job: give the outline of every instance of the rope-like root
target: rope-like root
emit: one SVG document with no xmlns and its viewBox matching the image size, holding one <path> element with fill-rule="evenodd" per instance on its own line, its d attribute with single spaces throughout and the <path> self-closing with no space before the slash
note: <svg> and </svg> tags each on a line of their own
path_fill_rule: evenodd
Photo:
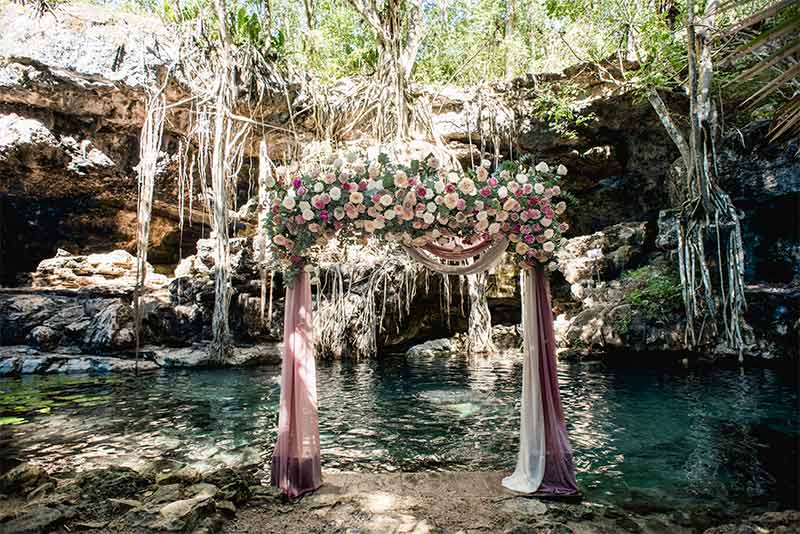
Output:
<svg viewBox="0 0 800 534">
<path fill-rule="evenodd" d="M 424 270 L 400 250 L 384 245 L 371 243 L 364 247 L 351 247 L 348 251 L 349 258 L 331 258 L 330 262 L 321 262 L 315 319 L 316 347 L 319 355 L 337 358 L 348 357 L 357 358 L 373 356 L 377 352 L 379 335 L 386 332 L 387 319 L 391 316 L 397 334 L 410 313 L 412 303 L 416 295 L 419 277 Z"/>
<path fill-rule="evenodd" d="M 150 94 L 147 105 L 145 119 L 140 136 L 140 147 L 138 171 L 137 233 L 136 281 L 133 300 L 134 308 L 134 318 L 136 365 L 137 374 L 140 353 L 142 316 L 141 303 L 141 295 L 145 287 L 147 272 L 147 258 L 154 191 L 154 187 L 158 161 L 163 136 L 165 116 L 165 106 L 166 100 L 162 90 L 153 90 Z"/>
</svg>

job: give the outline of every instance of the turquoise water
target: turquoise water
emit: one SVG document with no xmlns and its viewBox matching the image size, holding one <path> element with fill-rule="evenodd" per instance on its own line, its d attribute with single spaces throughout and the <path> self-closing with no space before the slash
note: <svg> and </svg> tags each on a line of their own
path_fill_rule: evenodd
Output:
<svg viewBox="0 0 800 534">
<path fill-rule="evenodd" d="M 651 368 L 594 363 L 561 365 L 559 378 L 582 491 L 591 499 L 623 504 L 643 499 L 669 506 L 708 504 L 738 508 L 797 505 L 800 426 L 796 372 L 785 369 L 724 369 L 667 367 Z M 74 470 L 110 464 L 136 465 L 159 458 L 170 458 L 205 468 L 225 463 L 252 462 L 257 470 L 269 455 L 276 434 L 279 369 L 273 366 L 250 369 L 165 371 L 139 377 L 41 376 L 0 380 L 0 443 L 0 464 L 15 458 L 39 463 L 53 470 Z M 490 470 L 512 468 L 516 457 L 521 361 L 517 356 L 485 358 L 414 358 L 394 356 L 362 363 L 320 363 L 318 377 L 323 464 L 326 469 L 373 471 Z"/>
</svg>

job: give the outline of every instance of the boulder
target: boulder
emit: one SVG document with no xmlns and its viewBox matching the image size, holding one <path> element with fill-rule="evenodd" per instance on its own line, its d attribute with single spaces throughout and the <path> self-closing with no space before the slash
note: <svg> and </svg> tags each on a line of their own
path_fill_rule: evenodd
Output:
<svg viewBox="0 0 800 534">
<path fill-rule="evenodd" d="M 648 239 L 647 222 L 633 222 L 631 223 L 620 223 L 589 235 L 571 238 L 559 252 L 558 260 L 559 268 L 567 282 L 574 285 L 593 278 L 604 280 L 614 279 L 623 269 L 634 267 L 647 250 Z"/>
<path fill-rule="evenodd" d="M 112 498 L 131 498 L 151 483 L 148 479 L 133 469 L 117 466 L 111 466 L 101 469 L 94 469 L 80 473 L 75 481 L 75 486 L 84 498 L 95 500 L 102 500 Z"/>
<path fill-rule="evenodd" d="M 184 532 L 190 531 L 204 519 L 213 513 L 215 508 L 213 499 L 219 489 L 210 484 L 200 483 L 185 489 L 190 497 L 164 505 L 159 510 L 159 518 L 152 524 L 150 528 Z"/>
<path fill-rule="evenodd" d="M 192 467 L 184 466 L 174 471 L 159 475 L 156 476 L 156 484 L 160 485 L 181 484 L 193 484 L 197 482 L 201 479 L 201 473 Z"/>
<path fill-rule="evenodd" d="M 43 260 L 39 264 L 32 277 L 33 285 L 37 287 L 72 288 L 90 287 L 133 288 L 136 283 L 137 258 L 124 250 L 116 250 L 103 254 L 74 255 L 60 248 L 55 257 Z M 154 272 L 152 266 L 147 263 L 147 272 L 146 283 L 148 287 L 164 287 L 168 282 L 167 277 Z"/>
<path fill-rule="evenodd" d="M 11 469 L 0 477 L 0 493 L 8 495 L 19 495 L 24 496 L 40 487 L 41 485 L 51 481 L 51 479 L 47 472 L 41 467 L 26 463 L 23 463 Z"/>
<path fill-rule="evenodd" d="M 88 326 L 82 341 L 81 346 L 86 350 L 97 353 L 130 348 L 134 346 L 135 341 L 133 308 L 128 304 L 121 302 L 114 302 L 101 310 L 92 319 Z"/>
<path fill-rule="evenodd" d="M 26 339 L 29 344 L 41 350 L 51 350 L 58 346 L 62 338 L 62 334 L 47 326 L 37 326 L 31 330 Z"/>
<path fill-rule="evenodd" d="M 58 524 L 64 520 L 64 515 L 60 510 L 43 505 L 36 505 L 31 507 L 22 509 L 14 518 L 6 522 L 0 524 L 0 534 L 36 534 L 54 531 Z"/>
</svg>

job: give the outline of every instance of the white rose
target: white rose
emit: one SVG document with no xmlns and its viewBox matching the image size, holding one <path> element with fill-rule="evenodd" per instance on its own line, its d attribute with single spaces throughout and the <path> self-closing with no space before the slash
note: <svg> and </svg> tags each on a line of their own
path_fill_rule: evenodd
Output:
<svg viewBox="0 0 800 534">
<path fill-rule="evenodd" d="M 501 227 L 499 223 L 496 222 L 489 225 L 488 230 L 490 234 L 496 234 L 500 231 L 500 227 Z"/>
<path fill-rule="evenodd" d="M 430 213 L 426 213 L 422 216 L 424 223 L 429 225 L 433 223 L 435 221 L 435 217 Z"/>
<path fill-rule="evenodd" d="M 552 272 L 552 271 L 556 271 L 558 268 L 558 263 L 554 262 L 552 262 L 548 264 L 548 270 Z"/>
<path fill-rule="evenodd" d="M 485 211 L 481 211 L 476 215 L 477 220 L 482 221 L 487 220 L 488 216 L 488 213 Z"/>
<path fill-rule="evenodd" d="M 293 197 L 288 195 L 284 198 L 283 203 L 283 207 L 287 209 L 287 210 L 291 210 L 295 208 L 296 207 L 296 203 Z"/>
<path fill-rule="evenodd" d="M 501 186 L 498 190 L 497 195 L 498 193 L 498 197 L 502 199 L 507 197 L 508 195 L 508 190 L 506 186 Z"/>
<path fill-rule="evenodd" d="M 298 206 L 299 208 L 302 212 L 309 211 L 311 210 L 311 204 L 307 201 L 301 201 Z"/>
<path fill-rule="evenodd" d="M 380 199 L 380 203 L 385 206 L 390 206 L 393 202 L 393 197 L 389 194 L 384 194 Z"/>
<path fill-rule="evenodd" d="M 484 218 L 477 223 L 476 228 L 477 232 L 482 232 L 486 231 L 489 226 L 489 224 L 488 220 Z"/>
<path fill-rule="evenodd" d="M 567 169 L 563 164 L 559 164 L 556 171 L 558 175 L 563 176 L 567 175 L 568 170 Z"/>
<path fill-rule="evenodd" d="M 552 223 L 552 220 L 547 218 L 542 218 L 540 222 L 541 225 L 545 227 L 549 227 Z"/>
<path fill-rule="evenodd" d="M 554 233 L 555 232 L 551 229 L 547 229 L 543 234 L 546 239 L 550 239 L 553 237 Z"/>
<path fill-rule="evenodd" d="M 369 165 L 368 172 L 369 176 L 372 178 L 376 178 L 380 173 L 381 168 L 380 167 L 380 163 L 376 161 L 374 161 Z"/>
<path fill-rule="evenodd" d="M 547 252 L 553 252 L 555 248 L 554 242 L 548 241 L 543 244 L 543 250 Z"/>
<path fill-rule="evenodd" d="M 324 184 L 321 182 L 316 182 L 314 186 L 314 192 L 319 193 L 321 193 L 322 192 L 324 188 Z"/>
<path fill-rule="evenodd" d="M 444 193 L 443 192 L 445 188 L 444 184 L 440 181 L 437 181 L 434 185 L 435 192 L 438 194 Z"/>
<path fill-rule="evenodd" d="M 309 210 L 306 210 L 302 212 L 302 216 L 305 221 L 310 221 L 314 219 L 314 215 L 313 211 Z"/>
<path fill-rule="evenodd" d="M 437 206 L 435 202 L 428 202 L 426 206 L 427 211 L 431 213 L 432 213 L 436 212 L 437 208 Z"/>
<path fill-rule="evenodd" d="M 519 184 L 523 184 L 528 182 L 528 176 L 524 174 L 519 174 L 516 176 L 516 180 Z"/>
<path fill-rule="evenodd" d="M 536 165 L 535 170 L 539 172 L 545 173 L 549 171 L 549 167 L 548 164 L 543 161 Z"/>
<path fill-rule="evenodd" d="M 545 189 L 543 184 L 539 183 L 536 183 L 534 186 L 534 192 L 539 195 L 543 193 Z"/>
<path fill-rule="evenodd" d="M 337 187 L 335 186 L 330 189 L 329 194 L 330 198 L 335 201 L 338 201 L 341 197 L 341 190 Z"/>
<path fill-rule="evenodd" d="M 394 210 L 393 209 L 389 209 L 385 211 L 383 215 L 386 220 L 390 220 L 394 219 L 395 215 L 396 215 Z"/>
<path fill-rule="evenodd" d="M 476 190 L 474 182 L 470 178 L 466 177 L 460 181 L 458 185 L 458 189 L 463 193 L 471 196 L 476 194 Z"/>
</svg>

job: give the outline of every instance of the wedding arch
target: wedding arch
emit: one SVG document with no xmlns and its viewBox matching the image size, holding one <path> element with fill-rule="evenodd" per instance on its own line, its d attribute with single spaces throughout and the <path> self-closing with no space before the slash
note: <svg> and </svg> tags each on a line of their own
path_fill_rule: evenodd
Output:
<svg viewBox="0 0 800 534">
<path fill-rule="evenodd" d="M 520 267 L 524 350 L 519 452 L 515 472 L 503 480 L 504 487 L 522 493 L 569 495 L 578 493 L 570 443 L 566 430 L 557 380 L 554 335 L 547 270 L 555 270 L 554 255 L 568 226 L 559 220 L 567 208 L 557 181 L 568 171 L 561 164 L 554 170 L 543 162 L 531 169 L 510 161 L 502 164 L 491 174 L 489 161 L 484 161 L 474 170 L 463 172 L 446 169 L 433 156 L 405 165 L 391 162 L 384 154 L 369 162 L 354 154 L 301 173 L 297 166 L 279 168 L 266 185 L 273 189 L 265 223 L 274 253 L 282 265 L 286 287 L 283 360 L 278 435 L 272 461 L 272 483 L 293 499 L 322 485 L 313 340 L 312 305 L 309 273 L 314 267 L 315 250 L 332 239 L 347 240 L 378 238 L 400 244 L 412 259 L 435 271 L 466 276 L 493 268 L 504 255 Z"/>
</svg>

